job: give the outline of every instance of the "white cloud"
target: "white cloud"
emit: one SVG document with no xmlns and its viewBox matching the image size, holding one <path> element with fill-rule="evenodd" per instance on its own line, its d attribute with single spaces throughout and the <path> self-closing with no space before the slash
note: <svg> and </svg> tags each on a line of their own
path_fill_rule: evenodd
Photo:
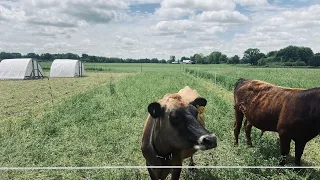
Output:
<svg viewBox="0 0 320 180">
<path fill-rule="evenodd" d="M 222 10 L 220 11 L 206 11 L 198 15 L 196 15 L 195 19 L 200 21 L 207 22 L 212 22 L 229 23 L 241 23 L 248 22 L 249 20 L 249 18 L 237 11 L 234 11 Z"/>
<path fill-rule="evenodd" d="M 129 2 L 132 4 L 151 4 L 160 3 L 164 0 L 130 0 Z"/>
<path fill-rule="evenodd" d="M 132 38 L 126 37 L 116 36 L 118 37 L 116 37 L 119 42 L 121 42 L 122 45 L 127 46 L 133 46 L 138 44 L 138 40 Z"/>
<path fill-rule="evenodd" d="M 155 30 L 155 33 L 159 33 L 163 35 L 165 34 L 170 35 L 172 35 L 186 32 L 187 31 L 198 31 L 202 29 L 193 21 L 187 20 L 175 20 L 173 21 L 160 21 L 159 24 L 158 22 L 154 28 L 153 26 L 153 30 Z"/>
<path fill-rule="evenodd" d="M 303 8 L 292 10 L 288 10 L 275 15 L 268 18 L 256 25 L 251 28 L 249 32 L 236 34 L 234 41 L 236 43 L 244 43 L 247 47 L 252 46 L 260 48 L 266 52 L 284 47 L 290 45 L 307 46 L 312 47 L 314 51 L 320 51 L 320 50 L 316 44 L 320 42 L 320 37 L 316 35 L 316 33 L 320 27 L 320 5 L 315 5 L 307 8 Z"/>
<path fill-rule="evenodd" d="M 258 6 L 262 6 L 269 5 L 268 1 L 266 0 L 235 0 L 233 1 L 242 6 L 247 6 L 251 7 Z"/>
<path fill-rule="evenodd" d="M 212 11 L 215 10 L 233 10 L 235 7 L 235 3 L 231 0 L 218 1 L 214 0 L 165 0 L 161 3 L 161 7 L 164 8 L 180 8 L 196 10 Z"/>
<path fill-rule="evenodd" d="M 155 14 L 159 15 L 161 17 L 169 19 L 176 19 L 195 14 L 196 11 L 209 11 L 230 10 L 234 10 L 235 8 L 235 3 L 231 0 L 218 1 L 214 0 L 165 0 L 161 2 L 161 8 L 157 9 Z"/>
<path fill-rule="evenodd" d="M 188 15 L 194 14 L 194 11 L 190 9 L 178 8 L 160 8 L 156 10 L 155 14 L 161 18 L 168 19 L 179 19 L 183 17 L 190 16 Z"/>
<path fill-rule="evenodd" d="M 21 11 L 14 9 L 9 9 L 1 5 L 0 6 L 0 21 L 22 21 L 26 19 L 25 14 L 23 11 Z"/>
</svg>

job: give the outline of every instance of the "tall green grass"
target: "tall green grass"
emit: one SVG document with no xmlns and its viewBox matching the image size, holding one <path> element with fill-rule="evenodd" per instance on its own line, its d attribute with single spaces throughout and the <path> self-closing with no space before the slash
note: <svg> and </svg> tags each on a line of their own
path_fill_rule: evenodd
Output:
<svg viewBox="0 0 320 180">
<path fill-rule="evenodd" d="M 239 78 L 243 78 L 256 79 L 266 81 L 280 86 L 296 88 L 307 88 L 320 87 L 320 69 L 308 69 L 286 68 L 256 68 L 240 67 L 232 66 L 221 68 L 215 68 L 213 65 L 212 68 L 204 67 L 197 68 L 193 67 L 188 67 L 184 71 L 194 76 L 203 78 L 208 79 L 214 82 L 223 86 L 228 90 L 232 90 L 235 83 Z"/>
<path fill-rule="evenodd" d="M 240 148 L 233 148 L 233 107 L 231 99 L 232 93 L 203 79 L 199 79 L 179 72 L 164 73 L 160 72 L 145 72 L 123 79 L 119 82 L 98 86 L 88 91 L 74 96 L 57 106 L 51 111 L 45 112 L 44 116 L 40 118 L 26 117 L 21 124 L 16 124 L 14 131 L 8 131 L 0 132 L 0 167 L 12 167 L 65 166 L 104 166 L 145 165 L 145 161 L 141 153 L 140 146 L 142 129 L 147 115 L 147 108 L 148 104 L 161 98 L 167 93 L 174 93 L 187 85 L 196 90 L 208 100 L 206 115 L 206 124 L 208 129 L 218 136 L 218 147 L 212 150 L 197 152 L 195 156 L 196 165 L 223 165 L 256 166 L 277 165 L 279 155 L 279 145 L 276 134 L 268 133 L 261 139 L 257 140 L 259 134 L 258 130 L 253 129 L 253 138 L 255 147 L 249 148 L 244 145 L 244 134 L 240 139 Z M 146 169 L 129 169 L 125 170 L 116 169 L 112 170 L 71 170 L 19 171 L 0 171 L 0 179 L 148 179 L 149 177 Z M 319 171 L 313 169 L 296 172 L 292 170 L 262 169 L 199 169 L 192 173 L 184 169 L 181 179 L 301 179 L 320 179 Z M 319 162 L 307 162 L 302 163 L 313 164 L 319 164 Z"/>
</svg>

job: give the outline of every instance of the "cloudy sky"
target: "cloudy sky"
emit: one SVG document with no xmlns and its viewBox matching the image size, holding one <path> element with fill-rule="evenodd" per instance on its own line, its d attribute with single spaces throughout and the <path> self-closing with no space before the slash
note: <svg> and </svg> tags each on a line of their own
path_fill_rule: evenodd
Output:
<svg viewBox="0 0 320 180">
<path fill-rule="evenodd" d="M 86 53 L 92 55 L 111 57 L 134 58 L 151 58 L 168 59 L 170 55 L 180 56 L 190 56 L 196 53 L 202 53 L 206 55 L 213 51 L 219 51 L 230 56 L 237 55 L 242 56 L 244 51 L 249 48 L 258 48 L 265 53 L 285 47 L 289 45 L 306 46 L 311 47 L 314 52 L 320 52 L 320 0 L 0 0 L 0 51 L 26 53 L 31 52 L 40 53 L 64 53 L 69 52 L 79 54 Z"/>
</svg>

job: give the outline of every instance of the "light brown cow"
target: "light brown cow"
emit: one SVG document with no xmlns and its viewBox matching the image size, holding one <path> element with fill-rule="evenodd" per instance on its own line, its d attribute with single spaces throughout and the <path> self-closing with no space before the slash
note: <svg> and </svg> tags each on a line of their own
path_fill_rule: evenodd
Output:
<svg viewBox="0 0 320 180">
<path fill-rule="evenodd" d="M 205 150 L 213 148 L 217 146 L 216 137 L 207 130 L 204 127 L 198 119 L 199 112 L 197 107 L 205 106 L 207 102 L 206 99 L 199 97 L 196 91 L 191 90 L 188 86 L 175 94 L 167 94 L 160 101 L 149 104 L 148 109 L 149 114 L 144 127 L 141 147 L 144 158 L 145 157 L 147 166 L 181 166 L 183 159 L 191 156 L 197 150 Z M 148 168 L 151 179 L 165 179 L 170 172 L 172 174 L 171 179 L 179 179 L 181 171 L 181 168 L 168 169 Z"/>
<path fill-rule="evenodd" d="M 278 132 L 280 139 L 280 149 L 282 157 L 279 165 L 285 165 L 286 156 L 290 150 L 290 145 L 291 139 L 295 141 L 295 165 L 301 165 L 301 158 L 305 146 L 307 142 L 319 134 L 320 130 L 320 88 L 305 89 L 293 88 L 285 88 L 278 86 L 259 80 L 239 79 L 235 86 L 234 93 L 235 109 L 234 144 L 238 145 L 238 138 L 242 123 L 243 117 L 247 117 L 244 123 L 245 127 L 245 132 L 248 145 L 252 145 L 251 138 L 251 131 L 252 125 L 263 131 L 273 131 Z"/>
</svg>

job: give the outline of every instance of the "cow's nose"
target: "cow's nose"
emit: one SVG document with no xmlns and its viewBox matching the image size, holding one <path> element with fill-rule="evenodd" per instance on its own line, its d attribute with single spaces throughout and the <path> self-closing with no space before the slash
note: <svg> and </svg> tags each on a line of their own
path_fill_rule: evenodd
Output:
<svg viewBox="0 0 320 180">
<path fill-rule="evenodd" d="M 200 143 L 198 143 L 204 146 L 206 146 L 207 149 L 215 148 L 217 145 L 217 140 L 215 135 L 213 134 L 209 134 L 211 135 L 204 135 L 200 137 Z"/>
</svg>

